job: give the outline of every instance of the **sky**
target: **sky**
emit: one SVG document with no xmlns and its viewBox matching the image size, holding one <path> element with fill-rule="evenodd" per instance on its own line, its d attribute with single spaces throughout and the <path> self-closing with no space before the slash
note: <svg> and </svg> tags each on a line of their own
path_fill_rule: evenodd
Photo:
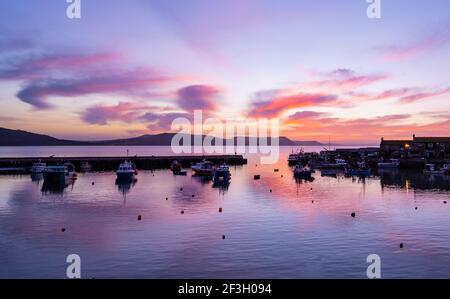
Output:
<svg viewBox="0 0 450 299">
<path fill-rule="evenodd" d="M 81 0 L 81 19 L 70 19 L 66 16 L 67 0 L 1 0 L 0 5 L 0 126 L 46 134 L 61 138 L 88 140 L 131 137 L 170 131 L 172 121 L 178 117 L 192 118 L 194 110 L 201 109 L 205 117 L 250 119 L 267 118 L 281 118 L 281 134 L 297 140 L 311 140 L 347 144 L 377 144 L 381 138 L 396 139 L 418 136 L 444 136 L 450 134 L 450 3 L 446 0 L 381 0 L 381 19 L 369 19 L 366 13 L 368 3 L 364 0 L 107 0 Z"/>
</svg>

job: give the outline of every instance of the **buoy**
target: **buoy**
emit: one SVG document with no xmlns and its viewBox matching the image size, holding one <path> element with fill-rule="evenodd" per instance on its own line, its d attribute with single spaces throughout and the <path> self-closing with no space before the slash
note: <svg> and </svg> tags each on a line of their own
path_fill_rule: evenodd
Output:
<svg viewBox="0 0 450 299">
<path fill-rule="evenodd" d="M 418 210 L 418 207 L 415 207 L 415 210 Z"/>
<path fill-rule="evenodd" d="M 402 242 L 400 245 L 400 248 L 403 248 L 404 246 Z"/>
<path fill-rule="evenodd" d="M 181 210 L 181 214 L 184 214 L 186 212 L 182 211 Z"/>
<path fill-rule="evenodd" d="M 274 192 L 272 191 L 274 190 L 270 189 L 270 193 Z"/>
<path fill-rule="evenodd" d="M 66 232 L 64 231 L 67 229 L 63 228 L 61 230 L 62 232 Z"/>
<path fill-rule="evenodd" d="M 223 210 L 221 209 L 223 208 L 219 208 L 219 213 L 222 213 Z"/>
<path fill-rule="evenodd" d="M 312 203 L 314 203 L 314 200 L 312 200 Z"/>
<path fill-rule="evenodd" d="M 226 237 L 224 234 L 222 237 L 223 241 Z"/>
<path fill-rule="evenodd" d="M 260 175 L 254 175 L 254 180 L 258 180 L 262 177 Z"/>
<path fill-rule="evenodd" d="M 180 188 L 180 191 L 183 191 L 183 188 Z"/>
<path fill-rule="evenodd" d="M 140 221 L 142 220 L 142 216 L 140 214 L 138 217 L 139 222 Z"/>
<path fill-rule="evenodd" d="M 95 182 L 92 182 L 92 185 L 95 185 Z"/>
<path fill-rule="evenodd" d="M 168 199 L 168 197 L 166 197 L 166 202 Z"/>
<path fill-rule="evenodd" d="M 274 172 L 279 172 L 279 169 L 274 169 Z"/>
<path fill-rule="evenodd" d="M 354 218 L 357 216 L 355 215 L 357 214 L 353 213 L 350 215 Z"/>
<path fill-rule="evenodd" d="M 192 194 L 192 198 L 196 197 L 194 196 L 196 195 Z"/>
<path fill-rule="evenodd" d="M 447 201 L 442 202 L 445 204 L 447 204 Z"/>
<path fill-rule="evenodd" d="M 281 175 L 281 179 L 282 178 L 285 176 Z"/>
</svg>

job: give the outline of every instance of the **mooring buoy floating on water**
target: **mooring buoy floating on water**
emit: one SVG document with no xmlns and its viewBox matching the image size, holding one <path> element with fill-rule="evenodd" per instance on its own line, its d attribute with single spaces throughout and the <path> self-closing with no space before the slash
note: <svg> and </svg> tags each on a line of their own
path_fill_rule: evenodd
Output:
<svg viewBox="0 0 450 299">
<path fill-rule="evenodd" d="M 64 228 L 62 228 L 61 231 L 64 232 L 67 230 Z"/>
<path fill-rule="evenodd" d="M 181 214 L 184 214 L 185 213 L 183 209 L 181 212 Z"/>
<path fill-rule="evenodd" d="M 354 219 L 356 216 L 356 215 L 353 211 L 353 213 L 351 213 L 351 215 Z"/>
<path fill-rule="evenodd" d="M 274 172 L 279 172 L 279 169 L 274 169 Z"/>
<path fill-rule="evenodd" d="M 447 204 L 447 201 L 442 202 L 445 204 Z"/>
<path fill-rule="evenodd" d="M 166 197 L 166 201 L 170 200 L 168 199 L 170 198 Z"/>
<path fill-rule="evenodd" d="M 258 180 L 262 178 L 261 177 L 260 175 L 254 175 L 254 180 Z"/>
<path fill-rule="evenodd" d="M 219 213 L 222 213 L 223 209 L 221 208 L 219 208 Z"/>
<path fill-rule="evenodd" d="M 400 245 L 401 250 L 404 246 L 404 244 L 402 242 Z"/>
<path fill-rule="evenodd" d="M 92 182 L 92 185 L 95 185 L 95 182 Z"/>
<path fill-rule="evenodd" d="M 183 188 L 180 188 L 180 191 L 183 191 Z"/>
<path fill-rule="evenodd" d="M 192 194 L 192 198 L 196 197 L 195 196 L 195 194 Z"/>
<path fill-rule="evenodd" d="M 418 210 L 418 207 L 415 207 L 415 210 Z"/>
<path fill-rule="evenodd" d="M 140 214 L 138 217 L 139 222 L 140 221 L 142 220 L 142 216 Z"/>
<path fill-rule="evenodd" d="M 226 236 L 224 235 L 223 234 L 222 239 L 225 240 Z"/>
<path fill-rule="evenodd" d="M 272 191 L 274 190 L 270 189 L 270 193 L 274 192 Z"/>
</svg>

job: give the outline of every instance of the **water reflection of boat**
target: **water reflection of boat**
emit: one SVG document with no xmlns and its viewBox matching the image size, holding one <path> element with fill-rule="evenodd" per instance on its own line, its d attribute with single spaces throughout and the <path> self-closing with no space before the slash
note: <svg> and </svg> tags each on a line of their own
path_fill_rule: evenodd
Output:
<svg viewBox="0 0 450 299">
<path fill-rule="evenodd" d="M 346 168 L 345 172 L 346 176 L 351 176 L 366 177 L 371 175 L 371 169 L 368 167 L 367 167 L 365 162 L 358 162 L 356 168 Z"/>
<path fill-rule="evenodd" d="M 39 182 L 44 179 L 43 173 L 33 173 L 32 172 L 31 177 L 32 182 Z"/>
<path fill-rule="evenodd" d="M 191 166 L 191 168 L 194 172 L 196 176 L 213 176 L 214 170 L 212 162 L 205 160 L 201 161 L 203 162 L 196 163 Z"/>
<path fill-rule="evenodd" d="M 118 189 L 124 196 L 128 193 L 129 193 L 132 187 L 134 187 L 138 180 L 136 179 L 138 178 L 133 177 L 132 179 L 126 180 L 116 179 L 116 185 Z"/>
<path fill-rule="evenodd" d="M 401 171 L 397 171 L 393 172 L 385 171 L 382 172 L 378 171 L 378 175 L 380 176 L 380 180 L 382 187 L 393 187 L 409 189 L 430 190 L 450 190 L 450 176 L 443 175 L 443 176 L 424 175 L 423 172 L 415 170 L 405 170 Z"/>
<path fill-rule="evenodd" d="M 75 181 L 76 180 L 71 180 L 70 182 L 56 181 L 44 181 L 41 190 L 43 193 L 56 194 L 63 194 L 66 188 L 70 186 L 74 187 Z"/>
</svg>

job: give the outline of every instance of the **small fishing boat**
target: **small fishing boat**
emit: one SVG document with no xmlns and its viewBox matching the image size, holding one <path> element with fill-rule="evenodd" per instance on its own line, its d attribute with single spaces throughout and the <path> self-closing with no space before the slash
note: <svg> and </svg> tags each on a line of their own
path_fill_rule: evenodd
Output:
<svg viewBox="0 0 450 299">
<path fill-rule="evenodd" d="M 80 171 L 83 172 L 90 172 L 92 168 L 92 165 L 88 162 L 82 162 L 80 166 Z"/>
<path fill-rule="evenodd" d="M 306 179 L 311 178 L 312 172 L 311 168 L 307 167 L 309 166 L 305 166 L 298 164 L 294 167 L 294 176 L 298 178 L 302 178 Z"/>
<path fill-rule="evenodd" d="M 333 163 L 323 163 L 320 167 L 320 168 L 325 169 L 343 169 L 348 166 L 348 163 L 343 159 L 335 159 L 335 162 Z"/>
<path fill-rule="evenodd" d="M 304 151 L 305 150 L 301 149 L 296 152 L 297 153 L 292 152 L 289 156 L 288 159 L 288 163 L 290 164 L 294 164 L 300 162 L 304 157 Z"/>
<path fill-rule="evenodd" d="M 174 161 L 173 161 L 170 167 L 171 171 L 175 174 L 177 174 L 181 172 L 182 167 L 180 163 L 176 160 Z"/>
<path fill-rule="evenodd" d="M 215 168 L 214 171 L 214 178 L 213 176 L 214 182 L 227 182 L 231 179 L 231 175 L 228 164 L 227 166 L 225 163 L 220 166 Z"/>
<path fill-rule="evenodd" d="M 197 176 L 213 176 L 214 172 L 214 170 L 212 162 L 205 160 L 201 161 L 203 162 L 196 163 L 191 166 L 191 168 Z"/>
<path fill-rule="evenodd" d="M 136 169 L 134 164 L 128 161 L 124 161 L 124 162 L 120 164 L 118 169 L 116 172 L 117 180 L 121 181 L 123 180 L 124 181 L 133 180 L 138 173 Z"/>
<path fill-rule="evenodd" d="M 38 162 L 33 164 L 30 171 L 32 174 L 36 174 L 43 173 L 46 167 L 47 167 L 46 163 L 45 163 Z"/>
<path fill-rule="evenodd" d="M 63 183 L 67 185 L 77 179 L 77 175 L 75 171 L 75 167 L 70 163 L 66 163 L 62 165 L 47 166 L 43 172 L 44 180 L 45 183 L 59 183 L 59 184 Z"/>
<path fill-rule="evenodd" d="M 378 168 L 382 168 L 387 169 L 385 168 L 392 169 L 398 169 L 400 165 L 400 161 L 397 159 L 391 159 L 387 162 L 379 162 L 378 164 Z"/>
</svg>

